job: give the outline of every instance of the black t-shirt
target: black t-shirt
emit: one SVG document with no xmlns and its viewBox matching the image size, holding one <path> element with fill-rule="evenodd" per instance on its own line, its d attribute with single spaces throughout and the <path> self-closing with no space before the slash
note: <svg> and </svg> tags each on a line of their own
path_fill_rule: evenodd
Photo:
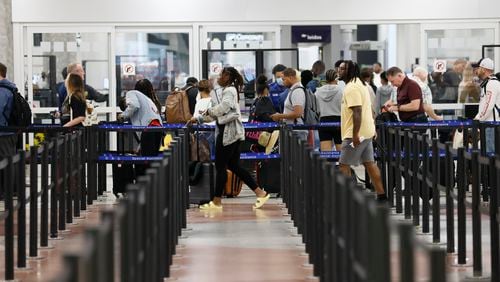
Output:
<svg viewBox="0 0 500 282">
<path fill-rule="evenodd" d="M 86 101 L 83 101 L 75 97 L 72 97 L 70 101 L 70 107 L 72 111 L 73 119 L 81 116 L 85 117 L 86 113 Z"/>
</svg>

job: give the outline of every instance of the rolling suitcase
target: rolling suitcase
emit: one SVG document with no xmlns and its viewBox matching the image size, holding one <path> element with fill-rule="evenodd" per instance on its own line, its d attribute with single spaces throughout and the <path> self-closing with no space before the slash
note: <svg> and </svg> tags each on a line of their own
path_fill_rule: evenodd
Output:
<svg viewBox="0 0 500 282">
<path fill-rule="evenodd" d="M 224 191 L 224 195 L 229 198 L 236 197 L 238 196 L 242 189 L 242 185 L 243 183 L 241 179 L 235 175 L 232 171 L 228 170 L 227 171 L 227 179 Z"/>
<path fill-rule="evenodd" d="M 201 167 L 200 165 L 201 172 L 198 173 L 202 174 L 195 184 L 189 186 L 189 204 L 201 204 L 208 203 L 213 197 L 215 189 L 215 181 L 214 164 L 211 162 L 207 162 L 205 163 L 201 163 Z"/>
</svg>

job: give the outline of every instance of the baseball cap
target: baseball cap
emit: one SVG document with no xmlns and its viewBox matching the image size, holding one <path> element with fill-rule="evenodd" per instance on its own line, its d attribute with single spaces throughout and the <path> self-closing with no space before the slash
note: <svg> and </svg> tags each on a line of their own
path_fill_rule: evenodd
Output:
<svg viewBox="0 0 500 282">
<path fill-rule="evenodd" d="M 482 67 L 489 70 L 494 70 L 494 61 L 489 58 L 482 58 L 476 63 L 472 63 L 471 65 L 473 68 Z"/>
</svg>

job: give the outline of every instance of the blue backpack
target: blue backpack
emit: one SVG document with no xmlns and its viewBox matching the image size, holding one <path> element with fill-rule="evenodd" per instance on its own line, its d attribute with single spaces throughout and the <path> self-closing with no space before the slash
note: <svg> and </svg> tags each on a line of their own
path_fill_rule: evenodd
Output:
<svg viewBox="0 0 500 282">
<path fill-rule="evenodd" d="M 9 117 L 5 116 L 5 113 L 3 113 L 6 119 L 9 126 L 14 126 L 23 127 L 28 126 L 32 124 L 31 117 L 32 119 L 32 112 L 28 102 L 19 92 L 17 88 L 13 88 L 6 85 L 0 85 L 1 88 L 5 88 L 12 92 L 13 95 L 11 112 Z"/>
</svg>

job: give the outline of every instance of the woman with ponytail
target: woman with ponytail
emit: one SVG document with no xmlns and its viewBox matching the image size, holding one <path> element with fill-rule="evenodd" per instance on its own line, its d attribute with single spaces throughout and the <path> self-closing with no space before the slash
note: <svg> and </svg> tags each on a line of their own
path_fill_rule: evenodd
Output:
<svg viewBox="0 0 500 282">
<path fill-rule="evenodd" d="M 242 168 L 239 163 L 240 157 L 240 144 L 245 138 L 245 132 L 241 120 L 241 114 L 239 104 L 239 92 L 243 84 L 243 78 L 234 67 L 226 67 L 222 71 L 218 80 L 218 84 L 222 87 L 222 91 L 216 93 L 212 98 L 212 107 L 208 108 L 201 116 L 191 118 L 191 122 L 201 123 L 216 120 L 216 141 L 215 156 L 216 178 L 215 191 L 213 199 L 209 203 L 199 206 L 203 210 L 222 210 L 221 198 L 228 177 L 226 169 L 228 169 L 240 178 L 257 196 L 256 202 L 253 208 L 260 208 L 269 199 L 270 195 L 260 188 L 249 172 Z"/>
</svg>

